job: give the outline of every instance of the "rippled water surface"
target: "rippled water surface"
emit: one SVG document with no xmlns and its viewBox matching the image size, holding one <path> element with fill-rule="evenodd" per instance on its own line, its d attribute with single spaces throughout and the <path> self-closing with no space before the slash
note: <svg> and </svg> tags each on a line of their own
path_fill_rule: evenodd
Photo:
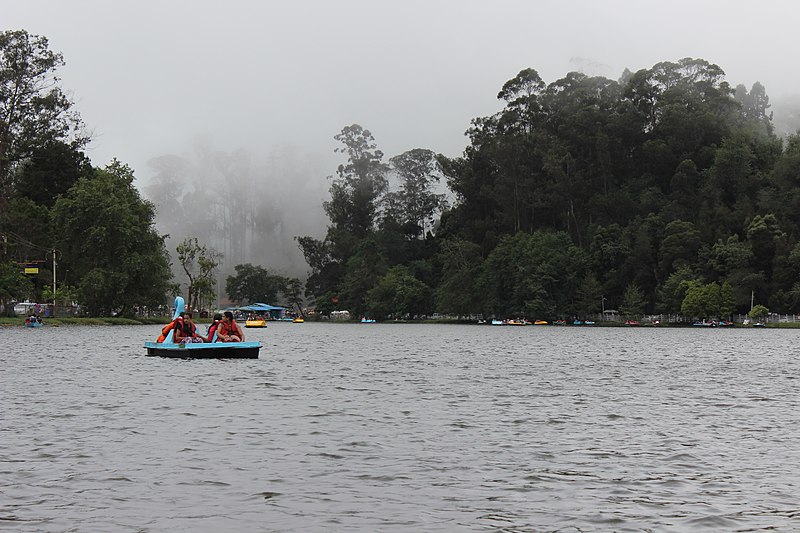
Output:
<svg viewBox="0 0 800 533">
<path fill-rule="evenodd" d="M 800 530 L 800 458 L 797 341 L 800 330 L 724 330 L 289 323 L 277 323 L 264 330 L 247 330 L 248 339 L 265 343 L 258 360 L 177 360 L 147 357 L 141 344 L 158 336 L 159 326 L 0 328 L 0 529 L 22 531 L 692 531 Z"/>
</svg>

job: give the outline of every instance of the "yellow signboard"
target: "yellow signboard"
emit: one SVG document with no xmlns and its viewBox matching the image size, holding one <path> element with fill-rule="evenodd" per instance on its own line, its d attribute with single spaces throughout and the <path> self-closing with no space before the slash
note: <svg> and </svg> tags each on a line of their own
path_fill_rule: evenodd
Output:
<svg viewBox="0 0 800 533">
<path fill-rule="evenodd" d="M 24 274 L 37 274 L 39 273 L 39 269 L 37 267 L 29 268 L 31 267 L 26 267 L 24 270 Z"/>
</svg>

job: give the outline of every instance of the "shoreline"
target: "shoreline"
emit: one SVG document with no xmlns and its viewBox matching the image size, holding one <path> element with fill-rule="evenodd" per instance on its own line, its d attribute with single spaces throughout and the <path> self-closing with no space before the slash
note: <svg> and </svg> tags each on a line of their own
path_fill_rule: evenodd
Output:
<svg viewBox="0 0 800 533">
<path fill-rule="evenodd" d="M 474 321 L 438 319 L 434 320 L 391 320 L 376 322 L 376 324 L 395 324 L 470 325 L 486 327 L 532 327 L 536 328 L 551 327 L 580 329 L 597 328 L 631 328 L 636 329 L 645 328 L 650 329 L 654 328 L 683 329 L 688 328 L 699 329 L 762 329 L 736 322 L 733 326 L 715 327 L 694 326 L 690 323 L 663 323 L 658 325 L 644 324 L 636 326 L 628 325 L 623 322 L 609 321 L 600 322 L 590 325 L 561 324 L 531 325 L 522 326 L 514 325 L 494 326 L 490 324 L 478 324 Z M 133 318 L 107 317 L 57 317 L 43 319 L 44 326 L 56 327 L 65 326 L 106 326 L 139 325 L 143 326 L 164 325 L 168 324 L 172 319 L 165 317 Z M 25 327 L 25 317 L 0 317 L 0 327 Z M 800 322 L 767 322 L 764 327 L 774 329 L 800 329 Z M 305 322 L 316 323 L 343 324 L 361 324 L 355 320 L 346 321 L 338 320 L 307 320 Z M 196 324 L 210 324 L 210 319 L 197 319 Z"/>
</svg>

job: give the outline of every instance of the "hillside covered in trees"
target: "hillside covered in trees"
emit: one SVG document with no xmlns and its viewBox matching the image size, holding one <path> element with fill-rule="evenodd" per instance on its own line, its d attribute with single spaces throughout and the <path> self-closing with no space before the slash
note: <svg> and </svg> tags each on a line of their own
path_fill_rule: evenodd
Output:
<svg viewBox="0 0 800 533">
<path fill-rule="evenodd" d="M 768 97 L 762 84 L 730 86 L 721 68 L 702 59 L 687 58 L 624 74 L 617 81 L 573 72 L 547 85 L 534 69 L 525 69 L 499 88 L 500 112 L 473 120 L 467 132 L 468 143 L 461 157 L 449 158 L 420 147 L 386 159 L 370 131 L 354 123 L 335 136 L 345 161 L 330 178 L 330 196 L 323 206 L 330 223 L 322 240 L 303 235 L 296 239 L 310 268 L 305 294 L 322 314 L 338 309 L 379 318 L 438 313 L 552 319 L 584 316 L 614 307 L 626 314 L 679 313 L 688 318 L 721 317 L 748 310 L 753 302 L 780 313 L 800 312 L 800 135 L 776 136 Z M 91 139 L 55 72 L 65 63 L 44 38 L 17 30 L 0 32 L 0 307 L 25 297 L 82 305 L 90 314 L 133 313 L 139 308 L 163 305 L 174 291 L 165 237 L 155 230 L 156 205 L 139 195 L 131 168 L 116 160 L 104 168 L 94 168 L 83 152 Z M 203 203 L 198 216 L 221 221 L 228 252 L 240 264 L 243 251 L 283 222 L 237 205 Z M 250 263 L 241 264 L 225 288 L 238 302 L 281 292 L 295 304 L 301 300 L 299 282 Z M 164 168 L 155 184 L 167 192 L 174 181 L 214 172 L 171 160 L 180 169 Z M 257 177 L 249 169 L 229 164 L 224 176 Z M 253 225 L 225 215 L 234 211 L 259 222 Z M 209 294 L 220 283 L 205 283 Z M 30 274 L 20 272 L 32 261 Z"/>
<path fill-rule="evenodd" d="M 505 107 L 495 115 L 474 119 L 467 133 L 469 142 L 461 158 L 448 158 L 420 148 L 386 160 L 370 132 L 358 125 L 347 126 L 336 137 L 347 160 L 331 178 L 330 199 L 323 205 L 331 222 L 324 239 L 297 238 L 311 270 L 306 291 L 322 314 L 338 308 L 379 317 L 440 313 L 547 318 L 582 316 L 615 306 L 625 313 L 682 313 L 690 317 L 723 316 L 750 309 L 751 297 L 775 312 L 800 312 L 800 137 L 779 138 L 774 134 L 768 96 L 762 84 L 730 86 L 721 68 L 702 59 L 688 58 L 621 75 L 618 81 L 573 72 L 547 85 L 534 69 L 526 69 L 504 84 L 497 95 Z M 440 181 L 450 189 L 452 201 L 435 192 Z"/>
</svg>

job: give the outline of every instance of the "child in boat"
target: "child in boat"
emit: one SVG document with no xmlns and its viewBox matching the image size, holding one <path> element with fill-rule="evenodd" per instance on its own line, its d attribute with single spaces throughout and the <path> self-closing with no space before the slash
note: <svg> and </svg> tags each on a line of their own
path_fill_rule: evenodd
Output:
<svg viewBox="0 0 800 533">
<path fill-rule="evenodd" d="M 222 321 L 217 331 L 218 340 L 222 342 L 244 342 L 245 339 L 243 331 L 235 321 L 233 317 L 233 313 L 230 311 L 225 311 L 223 314 Z"/>
</svg>

